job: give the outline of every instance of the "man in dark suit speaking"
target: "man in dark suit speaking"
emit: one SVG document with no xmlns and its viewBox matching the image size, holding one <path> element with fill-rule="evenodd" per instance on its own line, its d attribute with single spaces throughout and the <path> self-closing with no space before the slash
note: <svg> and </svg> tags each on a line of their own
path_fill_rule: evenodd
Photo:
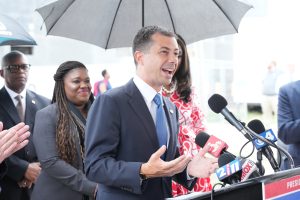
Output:
<svg viewBox="0 0 300 200">
<path fill-rule="evenodd" d="M 103 200 L 120 199 L 124 200 L 139 199 L 163 199 L 171 196 L 171 182 L 172 178 L 191 190 L 197 177 L 208 177 L 217 167 L 217 159 L 203 157 L 208 149 L 201 152 L 193 158 L 184 155 L 179 156 L 177 147 L 178 115 L 176 107 L 166 98 L 161 97 L 162 84 L 169 84 L 177 68 L 179 51 L 175 36 L 172 32 L 156 26 L 149 26 L 141 29 L 135 37 L 133 44 L 133 54 L 136 65 L 136 76 L 125 85 L 106 92 L 94 102 L 88 116 L 86 134 L 86 154 L 85 167 L 88 178 L 99 183 L 97 198 Z"/>
<path fill-rule="evenodd" d="M 0 121 L 2 121 L 5 129 L 9 129 L 20 122 L 24 122 L 25 124 L 29 125 L 31 134 L 33 129 L 36 112 L 41 109 L 50 104 L 50 100 L 37 94 L 32 91 L 25 89 L 28 77 L 30 66 L 26 57 L 23 53 L 17 51 L 13 51 L 3 56 L 0 72 L 1 77 L 4 77 L 5 85 L 0 91 Z M 16 152 L 6 160 L 7 168 L 6 176 L 1 179 L 0 184 L 2 190 L 0 195 L 0 199 L 11 200 L 29 200 L 32 187 L 33 184 L 37 178 L 41 170 L 40 165 L 37 161 L 37 157 L 35 151 L 32 141 L 32 133 L 30 136 L 28 145 Z"/>
</svg>

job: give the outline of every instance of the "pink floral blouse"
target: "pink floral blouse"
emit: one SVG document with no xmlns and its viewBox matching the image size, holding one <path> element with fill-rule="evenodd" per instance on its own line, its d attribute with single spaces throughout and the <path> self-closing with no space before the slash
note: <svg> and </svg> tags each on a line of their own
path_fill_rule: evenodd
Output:
<svg viewBox="0 0 300 200">
<path fill-rule="evenodd" d="M 196 135 L 201 132 L 206 130 L 204 123 L 204 116 L 203 112 L 199 109 L 199 103 L 195 94 L 194 89 L 192 89 L 191 97 L 191 101 L 185 104 L 179 97 L 177 91 L 170 95 L 170 100 L 175 104 L 178 109 L 179 113 L 179 122 L 180 124 L 178 136 L 180 154 L 188 154 L 193 156 L 196 155 L 200 148 L 196 145 L 195 140 Z M 199 178 L 196 184 L 193 189 L 193 191 L 198 192 L 203 191 L 201 192 L 206 192 L 212 190 L 212 186 L 210 182 L 210 178 Z M 183 195 L 189 193 L 189 191 L 179 184 L 173 181 L 172 184 L 172 192 L 174 197 L 176 196 Z M 163 92 L 163 96 L 167 96 L 165 92 Z"/>
</svg>

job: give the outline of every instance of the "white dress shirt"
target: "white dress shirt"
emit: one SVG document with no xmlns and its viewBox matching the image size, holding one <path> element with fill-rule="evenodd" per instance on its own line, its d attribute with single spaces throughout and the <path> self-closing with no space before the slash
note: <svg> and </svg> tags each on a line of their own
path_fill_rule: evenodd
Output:
<svg viewBox="0 0 300 200">
<path fill-rule="evenodd" d="M 18 101 L 15 97 L 19 95 L 21 96 L 21 99 L 23 107 L 23 113 L 25 113 L 26 109 L 26 89 L 25 89 L 19 94 L 10 89 L 5 85 L 5 88 L 12 100 L 15 106 L 17 106 L 18 102 Z"/>
<path fill-rule="evenodd" d="M 156 94 L 159 93 L 160 93 L 162 97 L 162 91 L 156 92 L 156 90 L 150 86 L 139 77 L 140 76 L 135 75 L 133 79 L 134 84 L 136 85 L 138 89 L 141 93 L 148 108 L 154 121 L 154 125 L 156 121 L 156 114 L 157 106 L 153 100 Z M 167 147 L 169 143 L 170 133 L 170 132 L 168 124 L 166 124 L 167 128 L 168 136 L 167 143 Z M 164 105 L 164 103 L 162 100 L 162 104 Z M 167 123 L 167 120 L 166 121 Z"/>
</svg>

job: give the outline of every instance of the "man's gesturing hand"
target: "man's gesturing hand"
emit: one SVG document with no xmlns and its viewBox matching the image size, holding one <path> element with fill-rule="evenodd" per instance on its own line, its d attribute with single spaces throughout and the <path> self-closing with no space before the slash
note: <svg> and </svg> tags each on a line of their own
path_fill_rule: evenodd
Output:
<svg viewBox="0 0 300 200">
<path fill-rule="evenodd" d="M 215 171 L 218 167 L 218 162 L 217 158 L 209 158 L 205 157 L 205 155 L 208 151 L 210 147 L 211 146 L 207 145 L 202 150 L 201 149 L 197 155 L 195 155 L 191 162 L 188 164 L 187 171 L 190 176 L 201 178 L 209 177 L 211 174 L 215 172 Z"/>
<path fill-rule="evenodd" d="M 165 145 L 162 146 L 162 147 L 158 149 L 155 153 L 153 153 L 147 163 L 142 164 L 141 168 L 140 173 L 144 175 L 148 178 L 157 177 L 163 177 L 172 176 L 175 174 L 182 172 L 190 161 L 191 157 L 184 155 L 181 156 L 171 161 L 165 161 L 161 159 L 161 156 L 165 153 L 166 149 Z"/>
</svg>

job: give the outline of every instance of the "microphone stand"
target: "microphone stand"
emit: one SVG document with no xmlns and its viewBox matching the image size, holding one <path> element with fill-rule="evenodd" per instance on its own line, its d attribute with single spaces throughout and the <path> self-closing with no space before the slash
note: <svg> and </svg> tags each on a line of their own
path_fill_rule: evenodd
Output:
<svg viewBox="0 0 300 200">
<path fill-rule="evenodd" d="M 290 168 L 295 168 L 294 160 L 293 159 L 289 153 L 284 149 L 282 147 L 278 146 L 277 145 L 262 137 L 258 134 L 256 133 L 246 126 L 245 125 L 246 132 L 252 136 L 257 138 L 273 147 L 279 150 L 286 155 L 290 163 Z M 275 172 L 278 171 L 279 171 L 279 166 L 278 169 L 274 170 Z M 271 163 L 270 163 L 271 165 L 273 164 Z"/>
<path fill-rule="evenodd" d="M 258 151 L 257 152 L 257 163 L 256 164 L 259 169 L 259 172 L 261 176 L 263 176 L 265 172 L 265 171 L 262 164 L 262 151 L 260 150 Z"/>
</svg>

